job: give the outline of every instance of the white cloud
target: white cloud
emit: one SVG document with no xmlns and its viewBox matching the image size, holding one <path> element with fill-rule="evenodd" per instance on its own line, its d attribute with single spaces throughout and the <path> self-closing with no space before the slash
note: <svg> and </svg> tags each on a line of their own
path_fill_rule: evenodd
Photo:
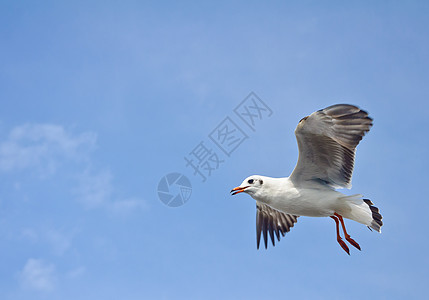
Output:
<svg viewBox="0 0 429 300">
<path fill-rule="evenodd" d="M 25 239 L 32 242 L 37 242 L 39 238 L 39 236 L 35 230 L 31 228 L 26 228 L 21 231 L 21 235 L 20 236 Z"/>
<path fill-rule="evenodd" d="M 56 174 L 59 167 L 66 164 L 70 167 L 67 175 L 77 179 L 77 186 L 69 188 L 74 191 L 78 201 L 82 203 L 87 208 L 104 208 L 111 212 L 123 214 L 136 209 L 143 207 L 143 200 L 136 198 L 124 198 L 120 195 L 115 195 L 115 189 L 113 183 L 113 176 L 108 168 L 94 169 L 91 154 L 96 147 L 96 134 L 92 132 L 74 133 L 60 125 L 50 124 L 23 124 L 12 129 L 5 140 L 0 141 L 0 172 L 25 171 L 29 170 L 34 171 L 36 175 L 43 178 Z M 59 245 L 58 252 L 63 252 L 68 247 L 67 242 L 54 234 L 49 239 L 58 241 L 54 242 Z M 19 193 L 22 189 L 22 184 L 18 181 L 14 183 L 13 188 Z"/>
<path fill-rule="evenodd" d="M 80 266 L 76 268 L 75 268 L 66 273 L 66 277 L 72 279 L 73 279 L 77 278 L 81 276 L 86 272 L 86 268 L 84 266 Z"/>
<path fill-rule="evenodd" d="M 47 292 L 47 291 L 51 291 L 54 289 L 56 280 L 55 271 L 55 265 L 47 263 L 39 259 L 30 258 L 26 263 L 22 271 L 20 272 L 19 277 L 21 283 L 24 288 Z"/>
<path fill-rule="evenodd" d="M 146 202 L 139 198 L 129 198 L 131 199 L 118 200 L 110 202 L 108 206 L 108 209 L 112 212 L 116 214 L 124 215 L 129 213 L 133 211 L 141 210 L 146 208 Z"/>
<path fill-rule="evenodd" d="M 139 209 L 143 209 L 145 206 L 145 202 L 139 198 L 127 198 L 123 199 L 114 195 L 113 176 L 110 171 L 91 172 L 87 170 L 78 177 L 79 184 L 76 192 L 78 200 L 86 206 L 84 207 L 91 208 L 102 207 L 116 214 L 126 214 Z"/>
<path fill-rule="evenodd" d="M 76 190 L 77 195 L 79 201 L 83 203 L 87 208 L 93 208 L 102 206 L 109 202 L 111 198 L 112 192 L 112 175 L 110 171 L 101 171 L 97 173 L 93 173 L 86 169 L 83 173 L 78 176 L 78 186 Z"/>
<path fill-rule="evenodd" d="M 53 174 L 61 163 L 65 160 L 71 160 L 78 161 L 86 159 L 95 146 L 96 140 L 96 135 L 90 131 L 75 135 L 68 132 L 61 126 L 49 124 L 27 124 L 18 126 L 11 130 L 6 140 L 0 143 L 0 171 L 9 171 L 20 170 L 28 168 L 35 168 L 44 176 Z"/>
<path fill-rule="evenodd" d="M 55 229 L 51 229 L 46 232 L 46 238 L 49 243 L 51 246 L 54 254 L 60 256 L 64 254 L 71 246 L 74 233 L 71 233 L 67 234 L 59 230 Z"/>
<path fill-rule="evenodd" d="M 61 256 L 71 248 L 74 237 L 79 230 L 76 226 L 73 230 L 64 230 L 57 227 L 48 229 L 38 227 L 40 228 L 26 228 L 22 229 L 18 235 L 19 238 L 31 243 L 43 243 L 49 245 L 51 251 L 54 255 Z"/>
</svg>

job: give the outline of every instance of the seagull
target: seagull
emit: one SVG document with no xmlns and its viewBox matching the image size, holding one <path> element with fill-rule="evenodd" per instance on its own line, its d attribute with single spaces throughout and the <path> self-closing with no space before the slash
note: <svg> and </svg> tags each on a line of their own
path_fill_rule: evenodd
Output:
<svg viewBox="0 0 429 300">
<path fill-rule="evenodd" d="M 378 209 L 369 199 L 365 199 L 359 194 L 349 196 L 335 190 L 341 188 L 350 189 L 356 148 L 363 137 L 371 128 L 373 119 L 369 117 L 367 112 L 353 105 L 345 104 L 337 104 L 317 111 L 301 119 L 295 129 L 295 133 L 299 150 L 299 157 L 295 168 L 289 177 L 281 178 L 274 178 L 258 175 L 249 176 L 237 187 L 231 190 L 232 195 L 244 192 L 256 200 L 256 230 L 257 250 L 259 247 L 262 232 L 266 249 L 269 235 L 273 246 L 275 246 L 275 236 L 280 242 L 280 235 L 284 236 L 296 224 L 298 216 L 319 217 L 330 217 L 335 221 L 337 243 L 350 255 L 349 248 L 340 235 L 340 223 L 346 241 L 361 251 L 360 245 L 347 233 L 344 218 L 356 221 L 376 231 L 381 233 L 382 217 Z"/>
</svg>

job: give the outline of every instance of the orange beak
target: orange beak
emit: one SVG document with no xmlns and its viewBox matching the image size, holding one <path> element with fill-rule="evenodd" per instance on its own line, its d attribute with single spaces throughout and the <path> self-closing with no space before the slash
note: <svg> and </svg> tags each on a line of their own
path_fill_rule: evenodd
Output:
<svg viewBox="0 0 429 300">
<path fill-rule="evenodd" d="M 231 195 L 236 195 L 236 194 L 244 192 L 246 188 L 250 187 L 248 186 L 244 186 L 246 187 L 239 187 L 233 188 L 230 192 L 233 194 Z"/>
</svg>

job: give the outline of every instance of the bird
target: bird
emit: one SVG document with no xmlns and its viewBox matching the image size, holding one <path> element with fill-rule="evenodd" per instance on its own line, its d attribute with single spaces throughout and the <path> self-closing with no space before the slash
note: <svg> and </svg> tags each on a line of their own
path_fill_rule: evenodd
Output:
<svg viewBox="0 0 429 300">
<path fill-rule="evenodd" d="M 295 224 L 299 216 L 316 217 L 330 217 L 335 221 L 337 242 L 349 256 L 350 250 L 340 234 L 340 224 L 346 241 L 359 250 L 360 246 L 347 232 L 344 219 L 349 219 L 365 225 L 369 228 L 381 233 L 382 217 L 378 209 L 370 200 L 365 198 L 360 194 L 346 195 L 336 189 L 350 189 L 357 145 L 373 125 L 373 120 L 367 112 L 354 105 L 346 104 L 336 104 L 317 111 L 301 119 L 295 129 L 295 133 L 299 151 L 297 163 L 289 177 L 275 178 L 259 175 L 253 175 L 246 178 L 240 185 L 231 190 L 232 195 L 246 193 L 256 200 L 256 234 L 257 250 L 259 247 L 262 233 L 266 250 L 269 236 L 274 247 L 276 238 L 280 242 L 280 236 L 284 236 Z"/>
</svg>

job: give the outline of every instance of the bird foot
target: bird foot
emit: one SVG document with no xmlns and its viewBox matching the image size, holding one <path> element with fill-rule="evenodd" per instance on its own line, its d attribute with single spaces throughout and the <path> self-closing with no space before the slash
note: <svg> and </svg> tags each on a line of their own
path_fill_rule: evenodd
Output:
<svg viewBox="0 0 429 300">
<path fill-rule="evenodd" d="M 348 255 L 350 255 L 350 252 L 348 247 L 344 241 L 340 238 L 337 239 L 337 240 L 340 245 L 343 249 L 343 250 L 347 252 Z"/>
<path fill-rule="evenodd" d="M 353 246 L 359 250 L 361 250 L 360 245 L 353 239 L 348 235 L 344 237 L 346 238 L 345 239 Z"/>
</svg>

